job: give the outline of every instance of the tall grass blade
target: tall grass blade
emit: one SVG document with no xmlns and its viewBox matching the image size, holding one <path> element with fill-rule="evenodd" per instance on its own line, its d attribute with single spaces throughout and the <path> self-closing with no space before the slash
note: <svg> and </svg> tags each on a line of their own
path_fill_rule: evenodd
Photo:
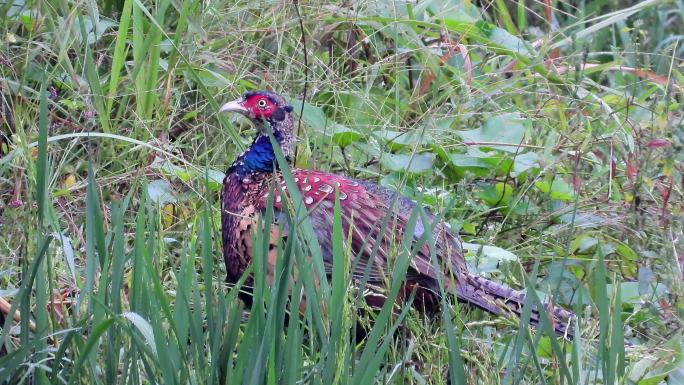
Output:
<svg viewBox="0 0 684 385">
<path fill-rule="evenodd" d="M 118 87 L 125 58 L 128 48 L 126 45 L 132 16 L 132 8 L 133 0 L 124 0 L 122 9 L 120 15 L 114 49 L 112 56 L 112 60 L 106 104 L 106 116 L 110 118 L 115 97 Z"/>
<path fill-rule="evenodd" d="M 85 73 L 91 92 L 93 106 L 97 114 L 98 119 L 103 131 L 108 133 L 111 132 L 107 110 L 105 106 L 104 94 L 101 86 L 101 82 L 93 57 L 92 51 L 87 40 L 88 34 L 86 31 L 84 16 L 78 13 L 77 18 L 80 28 L 82 49 L 84 57 Z M 96 22 L 93 18 L 92 9 L 91 8 L 91 22 L 96 26 Z"/>
<path fill-rule="evenodd" d="M 37 245 L 43 244 L 48 231 L 46 222 L 48 217 L 49 201 L 49 191 L 50 169 L 48 163 L 47 141 L 48 133 L 48 105 L 45 80 L 41 85 L 41 92 L 38 123 L 39 137 L 38 156 L 36 168 L 36 199 L 38 207 L 38 215 L 37 228 L 35 232 Z M 35 258 L 33 263 L 37 263 L 37 268 L 35 294 L 35 307 L 40 310 L 35 312 L 36 328 L 33 338 L 38 340 L 36 347 L 37 353 L 35 358 L 36 363 L 43 362 L 49 359 L 46 349 L 47 345 L 46 337 L 50 330 L 49 320 L 47 311 L 51 291 L 50 286 L 49 266 L 51 266 L 51 260 L 50 253 L 45 253 L 45 258 Z M 37 384 L 44 384 L 48 382 L 46 371 L 37 368 Z M 29 312 L 23 312 L 24 318 L 28 318 Z"/>
</svg>

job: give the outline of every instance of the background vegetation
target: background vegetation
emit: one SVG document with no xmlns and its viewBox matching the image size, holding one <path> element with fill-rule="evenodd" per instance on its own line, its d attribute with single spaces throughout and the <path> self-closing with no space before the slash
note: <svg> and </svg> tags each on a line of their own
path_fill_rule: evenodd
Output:
<svg viewBox="0 0 684 385">
<path fill-rule="evenodd" d="M 681 0 L 611 1 L 388 1 L 328 2 L 150 0 L 86 1 L 46 0 L 1 0 L 0 7 L 0 324 L 0 383 L 176 384 L 375 383 L 684 384 L 682 259 L 684 164 L 683 88 L 684 4 Z M 215 114 L 220 104 L 248 90 L 265 88 L 287 95 L 301 119 L 297 165 L 333 171 L 395 187 L 439 212 L 463 236 L 472 270 L 542 297 L 553 293 L 558 303 L 575 309 L 581 318 L 573 343 L 548 336 L 548 325 L 535 332 L 523 324 L 444 302 L 442 312 L 424 317 L 410 309 L 358 315 L 359 300 L 348 292 L 340 228 L 335 233 L 337 263 L 331 282 L 314 292 L 304 255 L 316 255 L 315 246 L 306 241 L 307 227 L 281 247 L 283 278 L 272 287 L 257 286 L 254 308 L 243 310 L 235 288 L 225 287 L 218 226 L 218 194 L 223 172 L 253 132 L 245 119 Z M 303 317 L 286 317 L 288 284 L 326 305 L 308 307 Z M 400 254 L 392 282 L 400 282 L 408 254 Z M 260 277 L 264 251 L 256 250 L 255 274 Z M 356 341 L 357 324 L 368 326 L 367 339 Z M 287 282 L 295 264 L 305 278 Z"/>
</svg>

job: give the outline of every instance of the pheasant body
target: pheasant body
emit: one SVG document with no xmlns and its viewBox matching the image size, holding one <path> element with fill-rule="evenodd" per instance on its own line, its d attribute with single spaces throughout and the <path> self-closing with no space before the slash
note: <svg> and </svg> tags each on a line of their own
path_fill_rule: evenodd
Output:
<svg viewBox="0 0 684 385">
<path fill-rule="evenodd" d="M 416 290 L 415 303 L 420 309 L 438 306 L 440 295 L 437 283 L 438 275 L 442 275 L 447 290 L 462 302 L 471 304 L 495 314 L 512 313 L 520 316 L 525 295 L 505 286 L 468 273 L 458 236 L 426 209 L 391 189 L 366 181 L 354 179 L 321 171 L 292 169 L 293 175 L 322 251 L 324 266 L 329 274 L 332 270 L 332 247 L 331 240 L 334 207 L 336 194 L 340 201 L 340 211 L 345 238 L 350 240 L 352 263 L 351 279 L 358 281 L 364 279 L 371 290 L 364 292 L 366 302 L 373 307 L 383 306 L 386 281 L 392 275 L 392 260 L 402 239 L 408 236 L 415 241 L 422 237 L 427 228 L 432 230 L 439 271 L 435 269 L 427 243 L 421 247 L 410 261 L 404 284 L 404 296 Z M 275 218 L 282 217 L 288 189 L 281 176 L 267 131 L 269 127 L 289 161 L 294 151 L 292 128 L 291 108 L 282 97 L 265 90 L 246 94 L 242 99 L 223 105 L 222 110 L 242 113 L 251 119 L 259 131 L 251 146 L 233 164 L 227 172 L 222 193 L 222 230 L 224 253 L 229 282 L 236 282 L 249 266 L 252 254 L 251 232 L 258 215 L 265 212 L 271 193 Z M 275 245 L 280 237 L 287 236 L 288 230 L 285 220 L 280 227 L 274 223 L 271 227 L 267 277 L 271 280 L 276 261 Z M 575 315 L 558 307 L 549 308 L 556 332 L 570 334 L 569 324 Z M 411 234 L 406 234 L 412 211 L 423 210 Z M 538 312 L 534 309 L 531 323 L 538 323 Z"/>
</svg>

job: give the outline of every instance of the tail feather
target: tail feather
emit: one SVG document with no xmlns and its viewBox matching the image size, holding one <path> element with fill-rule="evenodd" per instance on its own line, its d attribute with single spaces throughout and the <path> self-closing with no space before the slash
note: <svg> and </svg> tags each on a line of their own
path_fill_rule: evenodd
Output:
<svg viewBox="0 0 684 385">
<path fill-rule="evenodd" d="M 465 302 L 497 315 L 508 314 L 513 314 L 520 318 L 525 300 L 525 294 L 514 290 L 504 285 L 470 274 L 466 274 L 465 282 L 458 289 L 457 296 L 460 302 Z M 572 340 L 574 329 L 571 324 L 576 317 L 574 313 L 558 307 L 549 304 L 546 307 L 552 325 L 557 334 L 567 337 Z M 540 317 L 539 309 L 533 308 L 531 313 L 530 322 L 533 325 L 538 325 Z"/>
</svg>

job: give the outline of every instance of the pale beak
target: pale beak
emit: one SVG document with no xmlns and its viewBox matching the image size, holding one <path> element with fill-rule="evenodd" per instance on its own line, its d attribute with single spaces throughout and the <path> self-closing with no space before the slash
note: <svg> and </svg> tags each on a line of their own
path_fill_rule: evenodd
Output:
<svg viewBox="0 0 684 385">
<path fill-rule="evenodd" d="M 225 104 L 220 108 L 219 112 L 235 112 L 243 114 L 247 114 L 249 110 L 245 108 L 242 104 L 242 99 L 237 99 L 239 100 L 232 101 Z"/>
</svg>

